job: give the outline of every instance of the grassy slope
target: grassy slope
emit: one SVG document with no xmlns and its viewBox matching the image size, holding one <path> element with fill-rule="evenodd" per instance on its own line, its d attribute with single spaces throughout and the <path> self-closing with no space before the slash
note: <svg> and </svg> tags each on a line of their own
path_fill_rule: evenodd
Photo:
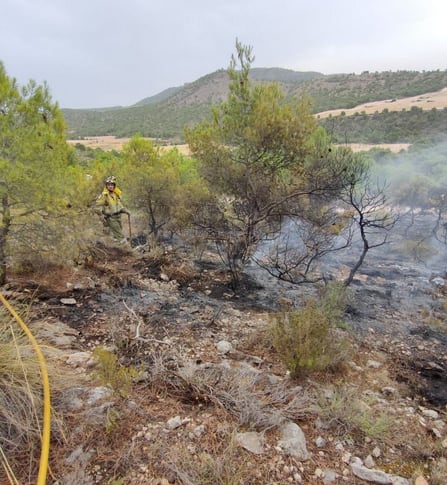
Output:
<svg viewBox="0 0 447 485">
<path fill-rule="evenodd" d="M 211 106 L 226 99 L 228 91 L 228 76 L 225 70 L 218 70 L 182 87 L 172 90 L 172 95 L 157 102 L 158 97 L 146 98 L 134 106 L 114 109 L 88 110 L 63 109 L 69 130 L 69 138 L 74 138 L 97 135 L 113 135 L 119 137 L 130 136 L 138 132 L 145 136 L 157 138 L 182 140 L 184 126 L 198 122 L 209 115 Z M 254 69 L 252 76 L 258 82 L 277 80 L 289 97 L 306 93 L 312 97 L 314 112 L 318 113 L 329 110 L 353 108 L 361 104 L 381 100 L 394 100 L 439 91 L 447 86 L 447 71 L 435 71 L 425 72 L 407 71 L 353 74 L 342 74 L 326 76 L 318 73 L 295 73 L 289 70 L 273 69 Z M 397 138 L 389 141 L 402 142 L 414 136 L 414 127 L 406 131 L 405 140 L 397 132 Z M 442 115 L 442 119 L 436 129 L 442 131 L 445 124 L 447 115 Z M 371 131 L 365 126 L 370 122 L 367 117 L 361 126 L 361 131 Z M 353 141 L 365 141 L 363 135 L 359 137 L 357 129 Z M 425 125 L 431 121 L 427 118 L 421 118 L 421 123 Z M 383 126 L 386 120 L 382 119 L 379 123 Z M 343 126 L 344 131 L 349 127 Z"/>
</svg>

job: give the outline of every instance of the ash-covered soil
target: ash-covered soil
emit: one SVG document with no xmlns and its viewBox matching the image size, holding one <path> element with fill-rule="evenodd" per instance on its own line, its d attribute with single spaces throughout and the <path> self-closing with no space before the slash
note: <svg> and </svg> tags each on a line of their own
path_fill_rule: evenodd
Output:
<svg viewBox="0 0 447 485">
<path fill-rule="evenodd" d="M 403 260 L 371 254 L 353 283 L 345 321 L 357 350 L 343 375 L 320 374 L 296 382 L 289 380 L 285 366 L 269 342 L 267 331 L 271 313 L 279 310 L 284 300 L 297 309 L 315 290 L 307 285 L 298 286 L 273 281 L 250 265 L 238 291 L 231 289 L 227 275 L 212 256 L 198 264 L 171 252 L 159 260 L 127 248 L 102 246 L 86 264 L 74 271 L 54 270 L 34 279 L 13 277 L 4 290 L 7 297 L 18 304 L 32 300 L 31 327 L 65 355 L 89 353 L 99 346 L 112 350 L 122 366 L 149 370 L 152 381 L 139 380 L 127 396 L 107 396 L 94 421 L 88 413 L 85 394 L 95 383 L 90 379 L 55 399 L 71 428 L 53 444 L 53 465 L 56 485 L 105 483 L 125 477 L 123 483 L 135 484 L 202 483 L 188 467 L 193 462 L 206 463 L 225 475 L 225 466 L 240 467 L 242 479 L 231 483 L 270 484 L 297 483 L 369 483 L 353 473 L 350 456 L 364 459 L 376 450 L 373 467 L 409 480 L 416 475 L 430 476 L 442 455 L 447 432 L 446 415 L 447 394 L 446 309 L 447 284 L 442 274 Z M 252 382 L 271 418 L 273 407 L 283 418 L 291 412 L 291 392 L 303 394 L 302 415 L 292 415 L 304 431 L 311 460 L 299 459 L 285 455 L 277 443 L 278 433 L 275 425 L 259 431 L 265 439 L 263 452 L 258 454 L 237 447 L 228 449 L 236 433 L 250 430 L 237 401 L 228 402 L 228 388 L 219 388 L 223 381 L 222 368 L 249 369 L 284 387 L 282 403 L 258 380 Z M 376 397 L 377 410 L 391 412 L 409 434 L 398 443 L 356 435 L 354 431 L 335 429 L 313 410 L 318 395 L 330 396 L 343 380 L 362 395 Z M 207 375 L 205 383 L 187 382 L 178 370 L 190 366 Z M 342 277 L 348 267 L 339 261 L 331 277 Z M 74 365 L 75 372 L 90 375 L 90 366 Z M 433 427 L 426 410 L 437 416 L 438 425 Z M 85 403 L 78 409 L 71 406 L 78 401 Z M 223 342 L 230 345 L 225 351 L 218 345 Z M 169 426 L 178 417 L 179 428 Z"/>
</svg>

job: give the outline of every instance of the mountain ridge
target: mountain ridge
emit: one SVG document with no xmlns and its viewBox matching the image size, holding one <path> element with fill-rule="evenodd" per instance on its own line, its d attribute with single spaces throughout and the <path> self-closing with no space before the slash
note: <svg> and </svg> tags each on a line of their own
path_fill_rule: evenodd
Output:
<svg viewBox="0 0 447 485">
<path fill-rule="evenodd" d="M 131 106 L 124 107 L 93 109 L 62 109 L 67 122 L 69 137 L 74 138 L 81 138 L 85 136 L 112 135 L 119 137 L 130 136 L 138 132 L 145 136 L 156 138 L 182 139 L 184 126 L 194 124 L 210 116 L 210 109 L 212 105 L 218 104 L 227 99 L 229 82 L 227 70 L 219 69 L 183 86 L 168 88 L 157 94 L 143 99 Z M 439 91 L 447 86 L 447 70 L 425 71 L 397 71 L 373 72 L 365 71 L 360 74 L 338 74 L 326 75 L 316 72 L 301 72 L 278 68 L 252 68 L 250 75 L 254 82 L 277 82 L 283 90 L 287 99 L 306 93 L 312 98 L 314 113 L 338 109 L 351 109 L 363 103 L 388 99 L 397 99 Z"/>
</svg>

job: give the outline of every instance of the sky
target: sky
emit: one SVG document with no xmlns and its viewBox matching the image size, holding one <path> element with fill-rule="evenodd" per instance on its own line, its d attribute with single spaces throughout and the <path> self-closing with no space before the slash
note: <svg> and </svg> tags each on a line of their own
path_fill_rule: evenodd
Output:
<svg viewBox="0 0 447 485">
<path fill-rule="evenodd" d="M 408 70 L 447 70 L 447 1 L 441 0 L 144 0 L 0 0 L 0 59 L 9 75 L 22 86 L 32 79 L 40 84 L 47 82 L 53 99 L 62 108 L 93 108 L 117 106 L 128 106 L 171 87 L 182 86 L 216 70 L 228 68 L 237 40 L 251 48 L 255 58 L 252 67 L 277 67 L 301 71 L 316 71 L 324 74 Z"/>
</svg>

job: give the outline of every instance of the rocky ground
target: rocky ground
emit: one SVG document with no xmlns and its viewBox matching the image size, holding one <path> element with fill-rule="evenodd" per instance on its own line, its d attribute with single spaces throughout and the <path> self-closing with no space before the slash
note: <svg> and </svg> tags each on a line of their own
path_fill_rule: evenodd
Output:
<svg viewBox="0 0 447 485">
<path fill-rule="evenodd" d="M 111 484 L 320 484 L 337 483 L 446 484 L 447 424 L 447 337 L 445 319 L 446 282 L 441 274 L 430 277 L 411 266 L 383 259 L 371 266 L 365 265 L 352 286 L 346 321 L 353 347 L 346 365 L 335 373 L 319 373 L 292 380 L 272 346 L 267 332 L 271 313 L 279 310 L 281 300 L 297 307 L 312 290 L 271 282 L 252 267 L 237 294 L 229 288 L 227 277 L 211 259 L 198 265 L 173 254 L 159 258 L 127 248 L 99 245 L 81 268 L 71 271 L 56 270 L 32 279 L 13 277 L 1 291 L 14 304 L 31 301 L 30 328 L 45 348 L 46 355 L 66 376 L 64 390 L 53 394 L 54 424 L 49 483 L 64 485 Z M 99 345 L 118 357 L 117 366 L 102 361 L 102 375 L 92 354 Z M 129 382 L 123 369 L 134 369 Z"/>
</svg>

